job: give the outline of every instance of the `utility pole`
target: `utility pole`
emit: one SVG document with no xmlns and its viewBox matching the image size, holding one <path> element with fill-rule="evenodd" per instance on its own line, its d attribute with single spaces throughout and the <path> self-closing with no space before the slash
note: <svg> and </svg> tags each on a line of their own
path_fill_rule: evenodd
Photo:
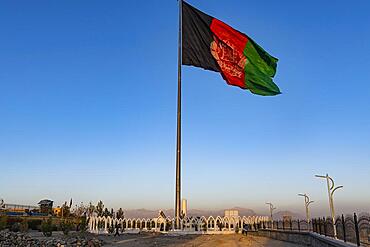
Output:
<svg viewBox="0 0 370 247">
<path fill-rule="evenodd" d="M 343 188 L 343 186 L 340 186 L 334 187 L 335 185 L 334 181 L 327 173 L 325 176 L 321 175 L 315 175 L 315 177 L 319 178 L 326 179 L 328 192 L 329 202 L 329 206 L 331 214 L 332 221 L 334 234 L 334 238 L 337 239 L 337 234 L 335 220 L 335 212 L 334 207 L 333 196 L 334 192 L 338 189 Z"/>
<path fill-rule="evenodd" d="M 309 205 L 315 201 L 310 201 L 309 197 L 306 193 L 304 194 L 298 194 L 298 196 L 302 196 L 304 197 L 304 201 L 306 213 L 306 217 L 308 229 L 310 232 L 310 218 Z"/>
<path fill-rule="evenodd" d="M 265 204 L 269 205 L 270 215 L 272 227 L 273 230 L 273 210 L 277 209 L 276 208 L 276 206 L 275 208 L 271 202 L 268 202 Z"/>
</svg>

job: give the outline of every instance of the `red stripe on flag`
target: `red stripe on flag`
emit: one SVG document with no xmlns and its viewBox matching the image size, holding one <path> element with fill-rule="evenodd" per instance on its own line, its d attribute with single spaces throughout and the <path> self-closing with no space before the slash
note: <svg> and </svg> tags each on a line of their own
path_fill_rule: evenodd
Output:
<svg viewBox="0 0 370 247">
<path fill-rule="evenodd" d="M 211 52 L 213 56 L 216 60 L 220 68 L 223 77 L 227 82 L 228 84 L 238 86 L 242 88 L 246 88 L 245 83 L 245 73 L 244 68 L 247 60 L 243 53 L 245 47 L 249 39 L 243 34 L 236 30 L 219 20 L 214 18 L 212 21 L 210 28 L 214 35 L 214 40 L 211 44 Z"/>
</svg>

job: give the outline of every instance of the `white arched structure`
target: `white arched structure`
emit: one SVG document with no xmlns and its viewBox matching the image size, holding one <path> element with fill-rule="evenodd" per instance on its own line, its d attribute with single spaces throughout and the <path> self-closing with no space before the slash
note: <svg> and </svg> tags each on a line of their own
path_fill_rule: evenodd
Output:
<svg viewBox="0 0 370 247">
<path fill-rule="evenodd" d="M 253 230 L 264 222 L 268 222 L 270 217 L 264 216 L 223 217 L 219 216 L 215 217 L 211 216 L 207 217 L 201 216 L 203 217 L 185 217 L 180 222 L 180 231 L 191 233 L 214 234 L 240 232 L 245 225 L 249 225 L 249 229 Z M 92 216 L 88 218 L 88 228 L 89 232 L 97 234 L 107 234 L 113 230 L 117 226 L 119 227 L 121 232 L 137 232 L 141 231 L 162 232 L 169 232 L 174 231 L 175 219 L 169 217 L 165 218 L 161 216 L 157 218 L 131 218 L 119 219 L 110 217 L 98 216 Z"/>
</svg>

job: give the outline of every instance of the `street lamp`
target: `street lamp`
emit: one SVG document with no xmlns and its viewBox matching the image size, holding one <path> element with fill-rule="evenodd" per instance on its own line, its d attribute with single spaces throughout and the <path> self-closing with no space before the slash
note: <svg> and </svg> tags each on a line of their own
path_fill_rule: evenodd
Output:
<svg viewBox="0 0 370 247">
<path fill-rule="evenodd" d="M 275 208 L 277 207 L 274 207 L 272 203 L 268 202 L 265 204 L 269 205 L 270 214 L 272 226 L 273 229 L 273 210 L 277 209 Z"/>
<path fill-rule="evenodd" d="M 330 207 L 332 221 L 334 234 L 334 238 L 337 239 L 337 233 L 335 223 L 335 212 L 334 207 L 333 196 L 334 192 L 338 189 L 343 188 L 343 186 L 340 186 L 334 187 L 335 185 L 334 181 L 327 173 L 326 176 L 320 175 L 315 175 L 315 177 L 319 178 L 326 179 L 328 191 L 329 203 L 329 209 Z"/>
<path fill-rule="evenodd" d="M 298 194 L 298 196 L 302 196 L 304 197 L 304 201 L 305 205 L 306 215 L 308 230 L 310 230 L 310 218 L 309 205 L 315 201 L 310 201 L 310 200 L 306 193 L 304 194 L 300 194 L 302 193 Z"/>
</svg>

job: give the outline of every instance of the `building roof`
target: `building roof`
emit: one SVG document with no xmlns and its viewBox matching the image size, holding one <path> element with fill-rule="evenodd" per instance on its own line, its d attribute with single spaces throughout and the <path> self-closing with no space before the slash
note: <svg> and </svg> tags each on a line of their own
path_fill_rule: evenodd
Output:
<svg viewBox="0 0 370 247">
<path fill-rule="evenodd" d="M 52 205 L 53 203 L 53 201 L 48 199 L 44 199 L 42 200 L 37 204 L 42 205 Z"/>
</svg>

